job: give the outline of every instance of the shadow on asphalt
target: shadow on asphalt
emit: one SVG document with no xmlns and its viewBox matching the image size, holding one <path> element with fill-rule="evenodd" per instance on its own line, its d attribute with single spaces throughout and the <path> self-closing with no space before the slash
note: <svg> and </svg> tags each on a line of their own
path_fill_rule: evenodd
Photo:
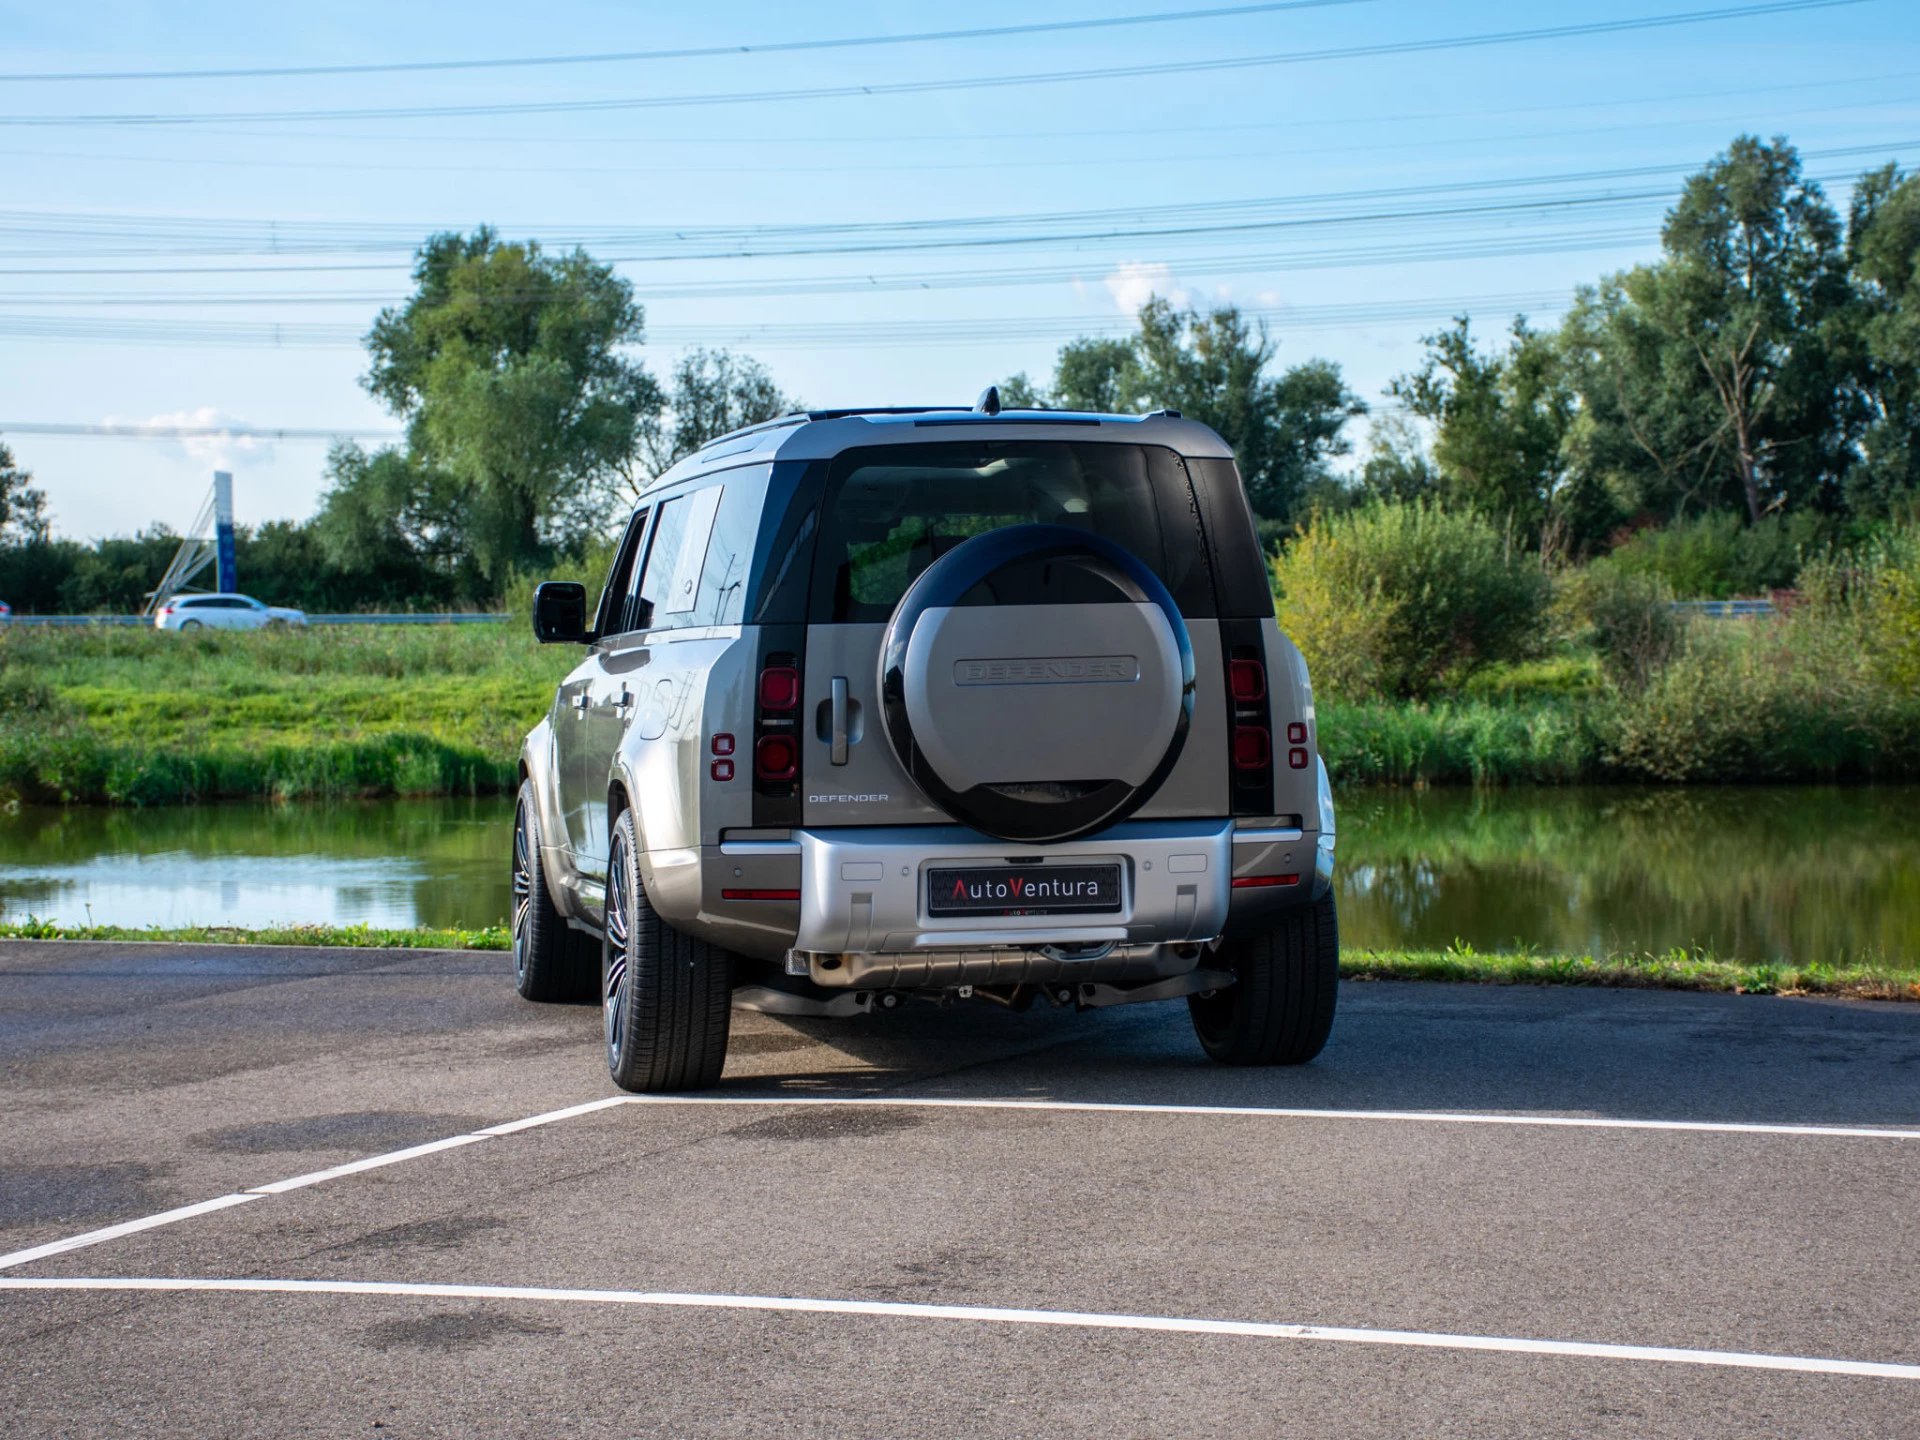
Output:
<svg viewBox="0 0 1920 1440">
<path fill-rule="evenodd" d="M 1015 1015 L 974 1004 L 836 1021 L 736 1018 L 736 1052 L 757 1074 L 732 1061 L 721 1093 L 918 1094 L 1102 1102 L 1560 1114 L 1726 1122 L 1910 1125 L 1920 1122 L 1920 1006 L 1635 991 L 1351 983 L 1344 986 L 1332 1041 L 1312 1065 L 1285 1069 L 1234 1069 L 1213 1065 L 1200 1053 L 1181 1004 L 1153 1005 L 1076 1015 L 1042 1009 Z M 822 1046 L 835 1052 L 834 1066 L 817 1064 Z"/>
</svg>

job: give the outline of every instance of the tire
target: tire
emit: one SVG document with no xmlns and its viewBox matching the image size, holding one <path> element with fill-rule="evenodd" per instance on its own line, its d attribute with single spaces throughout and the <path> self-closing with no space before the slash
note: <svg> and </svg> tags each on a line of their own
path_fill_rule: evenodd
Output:
<svg viewBox="0 0 1920 1440">
<path fill-rule="evenodd" d="M 616 821 L 610 842 L 605 935 L 602 951 L 601 984 L 609 1072 L 621 1089 L 642 1093 L 665 1093 L 709 1088 L 719 1080 L 725 1062 L 731 1015 L 732 956 L 725 950 L 672 929 L 653 910 L 639 877 L 637 833 L 630 809 Z"/>
<path fill-rule="evenodd" d="M 202 629 L 202 622 L 194 619 L 187 619 L 182 621 L 178 628 L 181 632 L 196 631 Z"/>
<path fill-rule="evenodd" d="M 540 846 L 539 805 L 531 780 L 522 782 L 518 798 L 513 839 L 511 935 L 516 987 L 523 999 L 538 1002 L 582 1001 L 594 997 L 597 985 L 594 948 L 589 938 L 571 929 L 552 902 L 546 880 Z"/>
<path fill-rule="evenodd" d="M 1236 1066 L 1299 1065 L 1315 1058 L 1327 1041 L 1335 1014 L 1338 972 L 1338 924 L 1333 895 L 1287 912 L 1266 932 L 1224 942 L 1217 956 L 1237 974 L 1236 984 L 1207 997 L 1189 996 L 1190 1015 L 1203 1049 L 1215 1061 Z"/>
</svg>

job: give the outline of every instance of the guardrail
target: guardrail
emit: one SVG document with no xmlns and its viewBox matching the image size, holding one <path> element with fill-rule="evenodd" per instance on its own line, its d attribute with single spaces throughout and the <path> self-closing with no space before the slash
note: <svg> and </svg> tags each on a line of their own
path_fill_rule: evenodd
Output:
<svg viewBox="0 0 1920 1440">
<path fill-rule="evenodd" d="M 1765 599 L 1735 599 L 1731 600 L 1697 600 L 1672 602 L 1675 610 L 1691 615 L 1722 619 L 1765 618 L 1774 616 L 1777 612 L 1772 601 Z"/>
<path fill-rule="evenodd" d="M 512 617 L 504 613 L 469 612 L 444 613 L 332 614 L 308 614 L 306 619 L 308 626 L 368 624 L 399 625 L 472 624 L 504 622 Z M 123 626 L 153 626 L 152 617 L 116 615 L 29 615 L 12 617 L 0 624 L 53 627 Z"/>
</svg>

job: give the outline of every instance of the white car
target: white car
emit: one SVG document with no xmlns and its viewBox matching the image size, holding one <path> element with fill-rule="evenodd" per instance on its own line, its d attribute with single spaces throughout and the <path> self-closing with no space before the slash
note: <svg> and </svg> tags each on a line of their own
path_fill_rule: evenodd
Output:
<svg viewBox="0 0 1920 1440">
<path fill-rule="evenodd" d="M 268 606 L 248 596 L 236 594 L 173 595 L 155 614 L 156 629 L 183 631 L 206 629 L 250 630 L 278 626 L 306 626 L 306 614 L 299 609 Z"/>
</svg>

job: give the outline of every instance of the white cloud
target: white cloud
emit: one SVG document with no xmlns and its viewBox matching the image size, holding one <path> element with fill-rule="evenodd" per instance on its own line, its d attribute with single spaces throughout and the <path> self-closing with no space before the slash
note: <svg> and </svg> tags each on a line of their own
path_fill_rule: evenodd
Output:
<svg viewBox="0 0 1920 1440">
<path fill-rule="evenodd" d="M 190 409 L 152 415 L 143 420 L 130 422 L 110 416 L 106 424 L 130 424 L 157 429 L 204 432 L 178 435 L 175 441 L 187 457 L 213 469 L 233 469 L 242 457 L 263 463 L 271 459 L 274 447 L 270 440 L 257 436 L 233 432 L 248 429 L 246 422 L 222 412 L 215 406 L 207 405 Z"/>
<path fill-rule="evenodd" d="M 1256 298 L 1259 305 L 1265 308 L 1271 308 L 1278 307 L 1282 301 L 1279 291 L 1269 289 L 1258 292 Z"/>
<path fill-rule="evenodd" d="M 1103 281 L 1118 310 L 1129 315 L 1136 315 L 1149 300 L 1158 296 L 1182 307 L 1190 303 L 1190 293 L 1178 285 L 1170 266 L 1163 262 L 1122 262 Z"/>
</svg>

